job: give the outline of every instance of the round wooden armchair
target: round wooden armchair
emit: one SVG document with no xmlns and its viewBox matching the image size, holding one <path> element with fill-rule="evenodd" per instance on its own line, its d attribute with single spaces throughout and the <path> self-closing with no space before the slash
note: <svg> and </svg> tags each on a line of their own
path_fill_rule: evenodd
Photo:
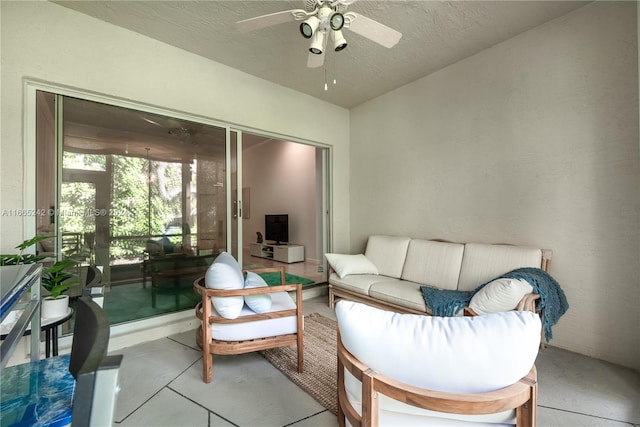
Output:
<svg viewBox="0 0 640 427">
<path fill-rule="evenodd" d="M 194 282 L 194 291 L 201 295 L 202 301 L 195 306 L 195 313 L 201 323 L 196 332 L 196 340 L 203 352 L 203 380 L 208 383 L 212 380 L 213 355 L 227 355 L 240 354 L 274 348 L 296 345 L 298 358 L 298 372 L 303 372 L 303 325 L 302 284 L 285 284 L 285 274 L 283 266 L 271 268 L 251 269 L 255 273 L 279 272 L 281 285 L 264 287 L 229 290 L 212 289 L 205 287 L 205 280 L 203 276 Z M 230 319 L 218 315 L 213 307 L 212 298 L 266 294 L 271 294 L 274 302 L 270 312 L 258 314 L 245 307 L 239 317 Z M 289 295 L 289 292 L 295 292 L 295 304 Z"/>
<path fill-rule="evenodd" d="M 529 374 L 511 386 L 491 392 L 469 394 L 440 392 L 412 386 L 398 381 L 376 372 L 360 362 L 345 349 L 338 334 L 338 419 L 340 427 L 345 425 L 345 419 L 353 426 L 380 426 L 380 404 L 379 393 L 396 400 L 416 407 L 434 411 L 454 414 L 483 415 L 506 411 L 516 409 L 516 427 L 534 427 L 536 423 L 537 391 L 537 373 L 534 365 Z M 362 410 L 358 412 L 348 399 L 345 387 L 344 374 L 345 369 L 362 383 Z"/>
<path fill-rule="evenodd" d="M 541 324 L 538 316 L 529 312 L 508 312 L 476 317 L 441 318 L 389 312 L 354 302 L 340 301 L 336 307 L 338 323 L 338 420 L 341 427 L 347 422 L 352 426 L 407 425 L 511 425 L 532 427 L 536 425 L 537 389 L 537 374 L 534 362 L 538 351 Z"/>
</svg>

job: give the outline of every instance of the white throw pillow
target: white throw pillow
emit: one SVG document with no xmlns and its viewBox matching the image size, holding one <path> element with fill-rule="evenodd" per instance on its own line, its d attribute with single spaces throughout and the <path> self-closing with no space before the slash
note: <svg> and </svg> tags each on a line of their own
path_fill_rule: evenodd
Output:
<svg viewBox="0 0 640 427">
<path fill-rule="evenodd" d="M 327 253 L 326 256 L 327 260 L 331 266 L 341 279 L 350 274 L 369 274 L 378 275 L 378 268 L 363 254 L 352 255 Z"/>
<path fill-rule="evenodd" d="M 205 286 L 209 288 L 223 290 L 242 289 L 244 286 L 244 280 L 242 272 L 235 258 L 226 252 L 222 252 L 214 261 L 208 269 L 205 275 Z M 212 302 L 217 312 L 223 317 L 230 319 L 234 319 L 239 316 L 244 304 L 244 300 L 243 296 L 232 296 L 230 297 L 213 297 Z"/>
<path fill-rule="evenodd" d="M 501 278 L 493 281 L 486 285 L 472 297 L 469 306 L 472 309 L 479 315 L 514 310 L 522 298 L 533 290 L 531 286 L 527 281 L 520 279 Z"/>
<path fill-rule="evenodd" d="M 272 304 L 272 298 L 270 294 L 259 294 L 255 295 L 245 295 L 244 300 L 248 307 L 256 313 L 267 313 L 270 311 Z M 249 288 L 268 287 L 268 285 L 261 276 L 252 272 L 248 272 L 245 281 L 245 289 Z"/>
</svg>

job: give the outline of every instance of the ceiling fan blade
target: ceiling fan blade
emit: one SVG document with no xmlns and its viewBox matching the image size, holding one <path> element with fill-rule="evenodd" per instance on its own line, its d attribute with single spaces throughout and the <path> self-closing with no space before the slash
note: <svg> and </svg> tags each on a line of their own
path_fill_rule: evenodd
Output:
<svg viewBox="0 0 640 427">
<path fill-rule="evenodd" d="M 309 68 L 316 68 L 321 67 L 324 63 L 325 51 L 324 53 L 324 50 L 322 54 L 314 54 L 310 52 L 309 51 L 307 66 Z"/>
<path fill-rule="evenodd" d="M 303 19 L 308 15 L 304 10 L 298 9 L 293 9 L 256 17 L 243 20 L 236 23 L 237 28 L 242 32 L 248 32 L 284 23 Z"/>
<path fill-rule="evenodd" d="M 174 127 L 182 127 L 182 122 L 176 119 L 169 117 L 160 116 L 148 114 L 141 114 L 139 117 L 145 122 L 155 126 L 168 129 Z"/>
<path fill-rule="evenodd" d="M 359 14 L 352 12 L 348 12 L 344 14 L 345 22 L 344 27 L 385 47 L 391 48 L 397 44 L 402 36 L 401 33 L 385 25 Z"/>
</svg>

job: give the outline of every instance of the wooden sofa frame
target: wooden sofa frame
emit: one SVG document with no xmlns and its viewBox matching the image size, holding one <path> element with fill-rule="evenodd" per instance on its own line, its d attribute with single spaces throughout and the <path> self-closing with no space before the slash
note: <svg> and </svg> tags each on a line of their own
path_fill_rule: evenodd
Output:
<svg viewBox="0 0 640 427">
<path fill-rule="evenodd" d="M 264 287 L 233 290 L 218 290 L 205 287 L 204 276 L 194 281 L 194 291 L 201 295 L 202 299 L 195 307 L 196 316 L 202 321 L 196 332 L 196 341 L 203 353 L 203 381 L 207 383 L 212 381 L 213 355 L 227 355 L 240 354 L 293 345 L 297 345 L 298 372 L 303 372 L 303 317 L 302 284 L 286 284 L 284 267 L 272 267 L 249 270 L 255 273 L 279 272 L 281 285 Z M 212 314 L 212 297 L 219 297 L 240 296 L 284 292 L 295 292 L 296 308 L 259 314 L 253 314 L 232 319 L 223 318 Z M 225 324 L 243 323 L 291 316 L 297 316 L 297 332 L 293 334 L 274 336 L 257 339 L 240 341 L 227 341 L 212 339 L 210 325 L 217 323 Z"/>
<path fill-rule="evenodd" d="M 345 418 L 354 427 L 374 427 L 379 425 L 380 405 L 379 393 L 406 404 L 421 408 L 445 413 L 458 414 L 479 415 L 496 413 L 516 408 L 516 427 L 535 427 L 537 413 L 537 372 L 534 364 L 528 374 L 516 383 L 499 390 L 483 393 L 465 394 L 441 392 L 415 387 L 388 377 L 374 371 L 355 358 L 343 345 L 338 331 L 337 345 L 338 349 L 338 422 L 341 427 L 345 427 Z M 347 399 L 344 379 L 344 368 L 362 383 L 362 406 L 360 415 Z"/>
<path fill-rule="evenodd" d="M 335 303 L 340 299 L 363 303 L 380 309 L 402 313 L 426 315 L 430 315 L 430 313 L 413 309 L 389 302 L 376 299 L 372 297 L 345 289 L 339 287 L 330 283 L 328 284 L 329 300 L 329 306 L 335 309 Z M 524 296 L 518 305 L 516 310 L 523 310 L 536 312 L 536 304 L 541 296 L 532 293 Z M 548 249 L 542 249 L 541 269 L 547 272 L 550 270 L 552 251 Z M 464 315 L 472 316 L 477 314 L 471 309 L 467 307 L 464 310 Z M 433 241 L 451 243 L 455 243 L 453 242 L 441 239 L 430 239 Z M 332 274 L 333 269 L 329 266 L 328 276 Z M 509 244 L 498 243 L 495 245 L 506 245 L 513 246 Z"/>
</svg>

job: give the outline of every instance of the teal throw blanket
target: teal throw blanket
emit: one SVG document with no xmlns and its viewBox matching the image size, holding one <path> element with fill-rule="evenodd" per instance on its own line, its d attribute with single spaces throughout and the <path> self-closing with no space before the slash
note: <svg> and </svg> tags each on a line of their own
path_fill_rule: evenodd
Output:
<svg viewBox="0 0 640 427">
<path fill-rule="evenodd" d="M 512 271 L 479 286 L 472 291 L 443 290 L 425 286 L 421 286 L 421 292 L 426 303 L 432 310 L 432 314 L 439 316 L 453 316 L 469 304 L 473 296 L 486 285 L 495 279 L 506 278 L 521 279 L 526 281 L 533 287 L 533 292 L 540 295 L 540 302 L 537 309 L 541 314 L 541 319 L 547 343 L 552 337 L 552 326 L 556 324 L 561 316 L 566 312 L 569 307 L 566 297 L 558 282 L 546 272 L 538 268 L 521 268 Z"/>
</svg>

